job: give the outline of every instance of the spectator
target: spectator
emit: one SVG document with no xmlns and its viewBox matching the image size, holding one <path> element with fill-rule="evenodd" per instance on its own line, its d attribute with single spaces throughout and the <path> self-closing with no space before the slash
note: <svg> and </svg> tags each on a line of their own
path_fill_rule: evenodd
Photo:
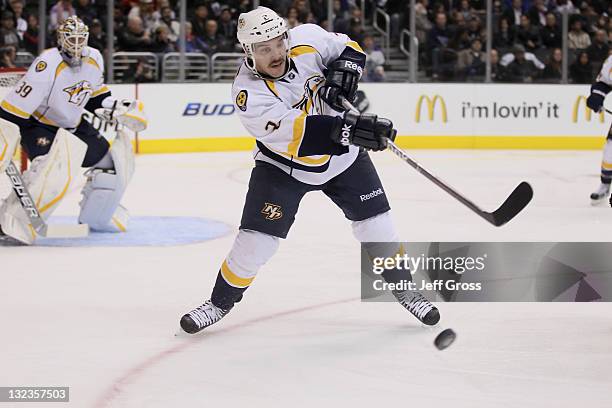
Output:
<svg viewBox="0 0 612 408">
<path fill-rule="evenodd" d="M 551 53 L 547 64 L 542 74 L 542 79 L 548 82 L 558 82 L 562 77 L 562 52 L 560 48 L 554 48 Z"/>
<path fill-rule="evenodd" d="M 191 21 L 194 35 L 202 40 L 206 34 L 206 23 L 209 16 L 209 12 L 208 8 L 205 3 L 201 3 L 196 6 L 195 11 L 194 17 Z"/>
<path fill-rule="evenodd" d="M 205 46 L 202 44 L 202 40 L 194 35 L 192 29 L 192 25 L 190 22 L 186 22 L 185 31 L 186 29 L 186 52 L 192 53 L 197 52 L 203 52 Z"/>
<path fill-rule="evenodd" d="M 457 10 L 463 16 L 464 20 L 468 20 L 475 14 L 475 10 L 474 9 L 470 4 L 469 0 L 461 0 L 458 5 Z"/>
<path fill-rule="evenodd" d="M 160 10 L 160 16 L 161 14 L 159 24 L 165 26 L 169 29 L 167 34 L 170 42 L 175 43 L 177 42 L 180 34 L 180 23 L 175 20 L 173 12 L 171 8 L 167 6 L 163 6 Z"/>
<path fill-rule="evenodd" d="M 28 28 L 24 34 L 23 43 L 25 50 L 33 55 L 38 55 L 38 41 L 39 28 L 38 17 L 34 13 L 28 14 Z"/>
<path fill-rule="evenodd" d="M 74 8 L 76 14 L 85 24 L 89 26 L 92 24 L 93 20 L 97 18 L 97 11 L 92 5 L 90 0 L 76 0 L 76 4 Z"/>
<path fill-rule="evenodd" d="M 124 82 L 142 83 L 151 82 L 155 82 L 156 80 L 152 70 L 143 58 L 139 58 L 137 62 L 125 72 L 123 79 Z"/>
<path fill-rule="evenodd" d="M 372 36 L 368 35 L 364 37 L 363 44 L 363 49 L 366 54 L 366 71 L 364 75 L 364 80 L 372 82 L 377 82 L 384 81 L 385 77 L 384 69 L 385 59 L 383 52 L 379 48 L 375 46 L 374 40 Z"/>
<path fill-rule="evenodd" d="M 294 7 L 290 7 L 287 14 L 287 18 L 286 20 L 288 28 L 291 29 L 301 24 L 298 19 L 298 12 L 296 8 Z"/>
<path fill-rule="evenodd" d="M 153 0 L 139 0 L 138 5 L 131 8 L 128 14 L 128 19 L 131 17 L 139 17 L 142 21 L 144 30 L 151 34 L 155 28 L 159 25 L 161 16 L 159 12 L 155 10 L 155 8 Z"/>
<path fill-rule="evenodd" d="M 164 24 L 158 25 L 153 34 L 151 49 L 152 52 L 164 54 L 163 53 L 175 52 L 176 48 L 175 44 L 171 41 L 170 36 L 170 31 L 168 27 Z"/>
<path fill-rule="evenodd" d="M 24 33 L 27 31 L 28 26 L 27 21 L 23 18 L 24 16 L 23 14 L 24 4 L 23 0 L 11 0 L 9 4 L 10 4 L 10 8 L 13 12 L 15 17 L 17 34 L 19 35 L 20 40 L 23 40 Z"/>
<path fill-rule="evenodd" d="M 522 0 L 512 0 L 512 6 L 504 12 L 504 17 L 506 17 L 512 26 L 520 26 L 521 22 L 521 16 L 523 15 Z"/>
<path fill-rule="evenodd" d="M 468 20 L 467 27 L 467 31 L 470 44 L 476 39 L 482 40 L 484 36 L 482 32 L 481 21 L 477 16 L 473 15 Z"/>
<path fill-rule="evenodd" d="M 93 19 L 89 28 L 89 37 L 88 44 L 89 46 L 98 50 L 103 53 L 105 49 L 106 45 L 106 36 L 102 29 L 102 25 L 99 19 Z"/>
<path fill-rule="evenodd" d="M 532 26 L 539 26 L 541 27 L 545 25 L 548 12 L 548 8 L 545 4 L 544 0 L 535 0 L 532 6 L 528 9 L 527 14 L 530 20 Z"/>
<path fill-rule="evenodd" d="M 495 49 L 491 49 L 490 57 L 491 69 L 491 78 L 493 82 L 501 82 L 505 80 L 505 68 L 500 63 L 499 52 Z"/>
<path fill-rule="evenodd" d="M 521 15 L 521 24 L 517 31 L 516 40 L 521 44 L 529 51 L 533 51 L 540 47 L 540 34 L 538 28 L 532 25 L 530 19 L 525 15 Z"/>
<path fill-rule="evenodd" d="M 222 45 L 222 40 L 218 33 L 218 25 L 216 21 L 211 19 L 206 22 L 206 31 L 204 36 L 202 39 L 203 48 L 204 52 L 210 55 L 215 53 L 221 51 Z"/>
<path fill-rule="evenodd" d="M 494 35 L 493 44 L 494 48 L 509 48 L 513 46 L 515 42 L 515 31 L 514 26 L 510 25 L 507 17 L 501 17 L 499 21 L 499 27 L 498 32 Z"/>
<path fill-rule="evenodd" d="M 538 70 L 533 62 L 526 59 L 525 56 L 525 49 L 522 45 L 518 44 L 513 49 L 514 60 L 506 67 L 506 79 L 511 82 L 519 82 L 530 83 L 534 81 L 538 74 Z"/>
<path fill-rule="evenodd" d="M 417 37 L 420 43 L 425 43 L 427 37 L 427 33 L 430 31 L 433 26 L 431 22 L 428 17 L 428 10 L 427 8 L 429 4 L 428 0 L 417 0 L 415 7 L 415 14 Z M 404 27 L 409 28 L 409 14 L 405 18 L 406 22 Z"/>
<path fill-rule="evenodd" d="M 557 20 L 555 14 L 549 12 L 546 16 L 546 22 L 544 26 L 540 31 L 542 43 L 546 48 L 552 48 L 561 47 L 562 43 L 562 36 L 560 27 L 557 24 Z"/>
<path fill-rule="evenodd" d="M 569 70 L 569 75 L 572 82 L 578 84 L 588 84 L 592 83 L 594 78 L 593 71 L 593 67 L 586 51 L 581 51 L 576 60 L 570 65 Z"/>
<path fill-rule="evenodd" d="M 482 44 L 481 39 L 477 38 L 473 40 L 469 49 L 463 50 L 458 53 L 457 65 L 457 69 L 461 78 L 468 80 L 483 76 L 485 73 L 485 56 L 482 52 Z"/>
<path fill-rule="evenodd" d="M 362 22 L 360 18 L 352 17 L 349 22 L 349 28 L 347 34 L 352 40 L 357 42 L 361 44 L 363 42 L 365 34 L 363 28 Z"/>
<path fill-rule="evenodd" d="M 426 43 L 426 49 L 430 50 L 431 54 L 432 70 L 432 78 L 437 79 L 440 75 L 443 67 L 446 60 L 445 51 L 448 45 L 450 38 L 450 33 L 447 27 L 447 18 L 445 13 L 437 13 L 434 27 L 429 31 Z"/>
<path fill-rule="evenodd" d="M 578 50 L 582 50 L 587 48 L 591 45 L 591 41 L 589 36 L 583 29 L 583 23 L 579 18 L 575 18 L 571 25 L 571 29 L 568 34 L 568 48 Z"/>
<path fill-rule="evenodd" d="M 220 36 L 224 38 L 227 43 L 235 43 L 236 41 L 237 23 L 232 18 L 231 12 L 228 6 L 222 6 L 221 13 L 219 19 L 219 29 L 218 29 Z"/>
<path fill-rule="evenodd" d="M 68 17 L 75 14 L 75 10 L 72 4 L 72 0 L 59 0 L 51 9 L 49 15 L 49 31 L 54 33 L 59 25 Z"/>
<path fill-rule="evenodd" d="M 10 45 L 0 48 L 0 67 L 5 68 L 17 68 L 16 61 L 16 49 L 13 45 Z"/>
<path fill-rule="evenodd" d="M 19 36 L 15 27 L 15 21 L 13 12 L 6 10 L 2 12 L 0 19 L 0 45 L 4 48 L 11 46 L 18 50 L 20 46 L 20 40 Z"/>
<path fill-rule="evenodd" d="M 610 48 L 608 44 L 607 33 L 603 30 L 596 30 L 592 43 L 587 49 L 587 53 L 592 64 L 593 64 L 597 71 L 601 68 L 602 63 L 605 61 L 609 54 Z"/>
<path fill-rule="evenodd" d="M 556 2 L 557 6 L 554 10 L 556 14 L 563 14 L 561 13 L 566 12 L 569 14 L 573 14 L 579 12 L 573 4 L 571 0 L 557 0 Z"/>
<path fill-rule="evenodd" d="M 149 32 L 144 29 L 142 19 L 139 17 L 136 16 L 128 18 L 127 24 L 119 33 L 118 39 L 121 49 L 125 51 L 148 51 L 151 49 L 152 43 Z"/>
</svg>

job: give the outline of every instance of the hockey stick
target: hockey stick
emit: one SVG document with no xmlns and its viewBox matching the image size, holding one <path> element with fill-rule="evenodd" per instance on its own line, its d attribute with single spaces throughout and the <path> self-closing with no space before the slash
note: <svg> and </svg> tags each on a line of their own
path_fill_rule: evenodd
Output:
<svg viewBox="0 0 612 408">
<path fill-rule="evenodd" d="M 41 216 L 29 191 L 28 190 L 18 169 L 12 161 L 9 161 L 6 173 L 10 180 L 13 190 L 18 198 L 21 205 L 29 219 L 32 226 L 38 235 L 51 238 L 71 238 L 84 237 L 89 234 L 89 228 L 88 224 L 68 225 L 47 224 Z"/>
<path fill-rule="evenodd" d="M 524 181 L 520 183 L 498 209 L 492 212 L 485 211 L 434 175 L 411 158 L 392 141 L 388 139 L 388 146 L 389 150 L 424 176 L 485 220 L 494 225 L 499 227 L 507 223 L 523 210 L 533 197 L 533 191 L 530 185 Z M 359 111 L 346 99 L 342 97 L 342 103 L 345 109 L 357 112 Z"/>
</svg>

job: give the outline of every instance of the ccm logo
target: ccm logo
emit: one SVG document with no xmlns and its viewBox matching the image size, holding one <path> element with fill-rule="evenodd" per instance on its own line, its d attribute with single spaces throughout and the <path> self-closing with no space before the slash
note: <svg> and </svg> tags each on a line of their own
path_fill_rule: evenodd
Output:
<svg viewBox="0 0 612 408">
<path fill-rule="evenodd" d="M 360 76 L 362 73 L 362 68 L 357 64 L 351 61 L 345 61 L 345 68 L 348 68 L 353 70 L 359 72 Z"/>
<path fill-rule="evenodd" d="M 378 189 L 373 191 L 370 193 L 364 195 L 360 195 L 360 198 L 362 202 L 383 194 L 384 194 L 384 191 L 381 189 L 383 188 L 378 188 Z"/>
<path fill-rule="evenodd" d="M 342 129 L 341 132 L 340 144 L 344 146 L 348 146 L 350 144 L 349 141 L 351 130 L 352 125 L 344 124 Z"/>
</svg>

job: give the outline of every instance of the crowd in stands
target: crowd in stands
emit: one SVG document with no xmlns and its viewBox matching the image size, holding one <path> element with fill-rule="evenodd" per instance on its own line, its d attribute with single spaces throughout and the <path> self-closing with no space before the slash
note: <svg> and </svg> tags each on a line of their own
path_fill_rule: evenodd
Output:
<svg viewBox="0 0 612 408">
<path fill-rule="evenodd" d="M 587 83 L 592 81 L 602 62 L 609 55 L 612 42 L 612 0 L 493 0 L 492 49 L 491 53 L 492 79 L 499 82 L 559 82 L 562 76 L 562 12 L 569 12 L 568 54 L 570 83 Z M 435 81 L 482 81 L 485 74 L 486 35 L 485 14 L 486 0 L 416 0 L 415 15 L 416 33 L 419 43 L 419 66 L 426 78 Z M 162 54 L 179 50 L 179 0 L 115 0 L 114 18 L 114 51 L 135 51 Z M 370 26 L 374 7 L 379 7 L 390 15 L 391 47 L 397 47 L 403 30 L 409 30 L 411 12 L 409 0 L 333 0 L 333 30 L 347 34 L 361 45 L 368 56 L 364 81 L 384 81 L 387 62 L 378 37 L 364 29 L 364 17 Z M 186 51 L 213 54 L 221 52 L 241 52 L 236 36 L 238 14 L 252 9 L 252 0 L 192 0 L 187 2 Z M 0 67 L 15 66 L 16 51 L 22 51 L 37 55 L 39 31 L 38 0 L 0 0 Z M 89 45 L 107 54 L 107 0 L 48 0 L 46 27 L 47 48 L 55 45 L 55 31 L 63 19 L 70 15 L 77 14 L 90 28 Z M 327 0 L 260 0 L 260 4 L 270 7 L 286 18 L 289 28 L 310 22 L 328 28 Z M 139 81 L 155 81 L 143 62 L 134 65 L 134 73 Z M 362 13 L 360 1 L 365 1 L 366 18 Z"/>
</svg>

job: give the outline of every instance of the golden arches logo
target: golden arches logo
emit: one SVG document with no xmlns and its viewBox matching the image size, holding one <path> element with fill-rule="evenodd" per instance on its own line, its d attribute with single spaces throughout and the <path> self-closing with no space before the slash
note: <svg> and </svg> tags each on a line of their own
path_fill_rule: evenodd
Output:
<svg viewBox="0 0 612 408">
<path fill-rule="evenodd" d="M 418 123 L 421 119 L 421 113 L 424 100 L 426 103 L 428 114 L 429 121 L 433 121 L 434 119 L 435 108 L 438 102 L 440 104 L 442 112 L 442 122 L 445 123 L 447 122 L 447 110 L 446 105 L 444 99 L 440 96 L 436 94 L 431 98 L 426 95 L 421 95 L 417 101 L 415 117 L 415 121 Z"/>
<path fill-rule="evenodd" d="M 581 103 L 584 102 L 585 112 L 585 117 L 587 121 L 591 120 L 592 113 L 591 109 L 587 107 L 586 102 L 587 97 L 581 95 L 576 98 L 573 106 L 572 115 L 572 122 L 577 124 L 578 118 L 578 113 Z M 605 117 L 604 119 L 604 114 L 603 109 L 599 114 L 599 119 L 600 123 L 604 123 Z"/>
</svg>

